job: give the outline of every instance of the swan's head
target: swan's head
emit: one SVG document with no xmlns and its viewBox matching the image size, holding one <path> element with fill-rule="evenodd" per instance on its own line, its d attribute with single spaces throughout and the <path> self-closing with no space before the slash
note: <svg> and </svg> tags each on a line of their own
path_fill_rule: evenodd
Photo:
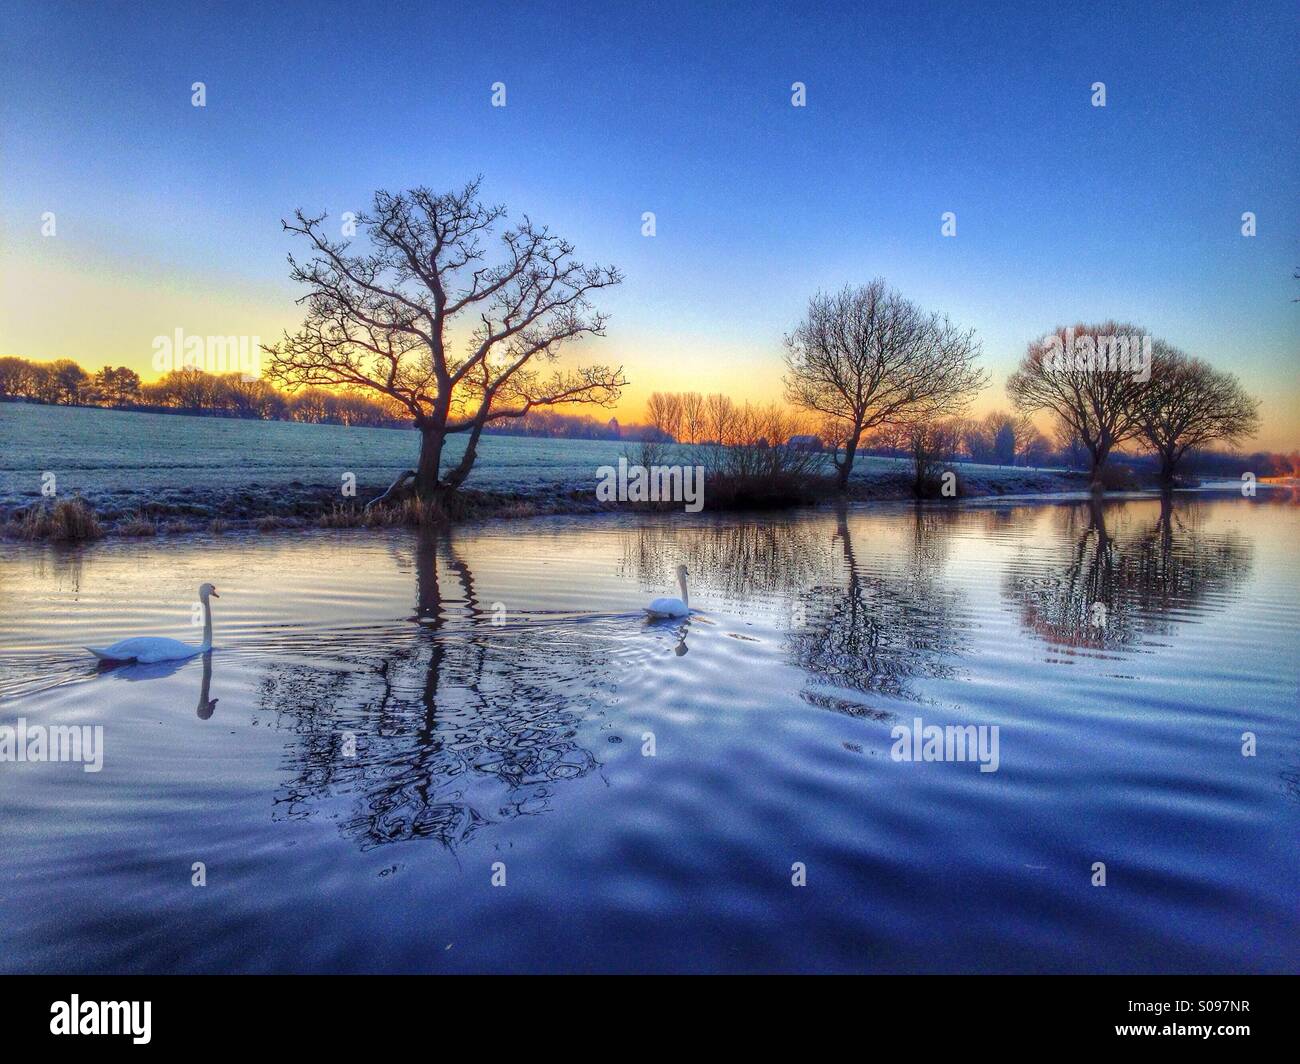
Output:
<svg viewBox="0 0 1300 1064">
<path fill-rule="evenodd" d="M 676 573 L 679 580 L 684 580 L 689 574 L 687 566 L 683 564 L 676 566 Z"/>
<path fill-rule="evenodd" d="M 211 583 L 203 583 L 199 588 L 198 594 L 201 602 L 207 603 L 209 596 L 216 598 L 220 597 L 215 588 Z"/>
</svg>

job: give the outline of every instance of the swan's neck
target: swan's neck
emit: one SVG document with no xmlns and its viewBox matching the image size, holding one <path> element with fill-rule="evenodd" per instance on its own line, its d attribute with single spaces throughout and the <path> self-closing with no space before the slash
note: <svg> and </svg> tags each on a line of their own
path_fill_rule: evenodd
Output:
<svg viewBox="0 0 1300 1064">
<path fill-rule="evenodd" d="M 201 717 L 207 707 L 209 699 L 212 670 L 211 653 L 207 652 L 203 656 L 203 666 L 201 688 L 198 704 L 198 712 Z"/>
<path fill-rule="evenodd" d="M 210 602 L 206 600 L 203 603 L 204 613 L 203 646 L 208 647 L 212 646 L 213 629 Z"/>
<path fill-rule="evenodd" d="M 679 587 L 683 604 L 689 606 L 689 599 L 687 589 L 686 580 L 684 576 L 679 576 L 678 579 Z"/>
</svg>

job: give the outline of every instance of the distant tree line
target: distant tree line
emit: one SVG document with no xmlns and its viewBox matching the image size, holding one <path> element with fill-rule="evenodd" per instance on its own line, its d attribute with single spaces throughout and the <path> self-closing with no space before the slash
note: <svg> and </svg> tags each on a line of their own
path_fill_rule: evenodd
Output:
<svg viewBox="0 0 1300 1064">
<path fill-rule="evenodd" d="M 647 430 L 635 459 L 645 468 L 677 461 L 704 469 L 709 486 L 710 506 L 733 507 L 782 505 L 815 499 L 814 484 L 818 481 L 823 455 L 803 444 L 810 437 L 808 419 L 800 412 L 778 403 L 737 403 L 724 394 L 654 392 L 647 401 Z M 671 455 L 663 444 L 677 444 L 685 452 Z"/>
<path fill-rule="evenodd" d="M 483 430 L 485 435 L 502 435 L 590 440 L 625 440 L 634 441 L 663 439 L 654 426 L 635 424 L 620 425 L 616 418 L 602 419 L 588 415 L 565 413 L 553 409 L 537 408 L 506 424 L 486 425 Z"/>
<path fill-rule="evenodd" d="M 288 395 L 260 379 L 246 380 L 240 373 L 212 374 L 193 367 L 171 371 L 155 382 L 142 382 L 139 374 L 129 368 L 107 366 L 92 375 L 70 358 L 44 363 L 7 355 L 0 358 L 0 399 L 59 405 L 89 406 L 140 411 L 156 411 L 239 418 L 373 426 L 393 426 L 404 422 L 382 403 L 354 393 L 308 388 Z"/>
<path fill-rule="evenodd" d="M 659 441 L 692 445 L 732 447 L 736 446 L 761 447 L 785 445 L 792 436 L 804 434 L 809 430 L 808 421 L 796 412 L 781 408 L 779 404 L 738 404 L 725 394 L 653 392 L 648 398 L 646 410 L 648 437 Z"/>
<path fill-rule="evenodd" d="M 920 450 L 932 461 L 969 461 L 985 465 L 1061 468 L 1084 472 L 1092 471 L 1092 457 L 1083 440 L 1066 426 L 1058 428 L 1049 441 L 1026 416 L 996 411 L 977 421 L 956 419 L 905 426 L 893 433 L 878 433 L 862 452 L 872 455 L 915 458 Z M 1260 451 L 1251 452 L 1193 447 L 1184 450 L 1177 466 L 1179 474 L 1196 477 L 1238 477 L 1247 470 L 1259 477 L 1287 477 L 1300 475 L 1300 450 L 1289 454 Z M 1162 457 L 1148 448 L 1112 453 L 1104 475 L 1112 487 L 1131 483 L 1131 472 L 1138 471 L 1163 480 Z"/>
<path fill-rule="evenodd" d="M 171 371 L 154 382 L 145 383 L 131 368 L 107 366 L 92 375 L 70 358 L 41 363 L 14 356 L 1 356 L 0 361 L 0 400 L 211 416 L 377 427 L 409 427 L 409 414 L 394 404 L 346 390 L 307 387 L 292 393 L 280 391 L 263 379 L 246 380 L 240 373 L 212 374 L 194 367 Z M 638 425 L 620 426 L 616 419 L 602 419 L 537 408 L 507 426 L 487 428 L 488 433 L 580 439 L 641 439 L 654 431 Z"/>
</svg>

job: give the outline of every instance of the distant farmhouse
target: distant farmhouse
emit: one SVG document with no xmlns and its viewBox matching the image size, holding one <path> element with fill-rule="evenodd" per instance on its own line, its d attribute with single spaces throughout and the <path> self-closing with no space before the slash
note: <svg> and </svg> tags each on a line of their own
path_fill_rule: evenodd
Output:
<svg viewBox="0 0 1300 1064">
<path fill-rule="evenodd" d="M 790 449 L 804 451 L 820 452 L 825 448 L 822 441 L 817 435 L 803 434 L 796 434 L 789 438 L 787 445 Z"/>
</svg>

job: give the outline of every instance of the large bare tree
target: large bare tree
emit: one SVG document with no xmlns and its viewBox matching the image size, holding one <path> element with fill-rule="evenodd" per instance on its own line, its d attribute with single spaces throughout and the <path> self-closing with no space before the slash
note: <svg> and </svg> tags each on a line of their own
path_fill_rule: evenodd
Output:
<svg viewBox="0 0 1300 1064">
<path fill-rule="evenodd" d="M 1102 490 L 1102 469 L 1114 447 L 1138 434 L 1140 401 L 1147 384 L 1147 372 L 1137 363 L 1141 348 L 1122 357 L 1116 341 L 1140 340 L 1146 334 L 1135 325 L 1108 323 L 1062 327 L 1032 342 L 1016 371 L 1008 378 L 1007 391 L 1019 411 L 1029 415 L 1042 411 L 1055 414 L 1064 436 L 1076 436 L 1088 453 L 1093 490 Z"/>
<path fill-rule="evenodd" d="M 974 364 L 981 350 L 972 330 L 962 330 L 940 314 L 926 312 L 878 279 L 865 286 L 847 287 L 834 294 L 819 293 L 811 299 L 805 319 L 786 338 L 786 400 L 821 417 L 835 447 L 832 456 L 840 488 L 846 487 L 857 450 L 865 435 L 879 428 L 928 422 L 960 413 L 987 378 Z"/>
<path fill-rule="evenodd" d="M 518 225 L 502 227 L 506 209 L 481 203 L 477 178 L 458 191 L 437 193 L 423 187 L 397 193 L 376 192 L 372 208 L 354 219 L 366 246 L 353 251 L 354 239 L 334 241 L 324 231 L 325 215 L 309 216 L 300 211 L 282 225 L 311 245 L 308 259 L 289 258 L 292 277 L 307 287 L 305 321 L 298 332 L 265 349 L 269 357 L 268 377 L 289 387 L 336 386 L 377 393 L 409 413 L 421 437 L 418 465 L 400 476 L 387 495 L 396 492 L 409 478 L 420 498 L 441 501 L 462 485 L 472 469 L 480 436 L 488 424 L 522 417 L 535 408 L 569 403 L 611 405 L 626 382 L 621 368 L 599 365 L 542 372 L 565 343 L 586 335 L 604 335 L 606 316 L 593 309 L 588 296 L 622 281 L 616 268 L 584 265 L 573 258 L 574 246 L 525 217 Z M 443 449 L 448 435 L 467 433 L 463 455 L 443 471 Z M 482 243 L 499 232 L 500 262 L 488 264 Z"/>
<path fill-rule="evenodd" d="M 1235 442 L 1253 436 L 1259 429 L 1258 402 L 1248 395 L 1234 375 L 1215 369 L 1201 360 L 1190 358 L 1177 348 L 1157 342 L 1154 349 L 1150 386 L 1145 390 L 1138 416 L 1139 434 L 1159 459 L 1161 484 L 1172 484 L 1179 463 L 1188 450 L 1215 441 Z"/>
</svg>

